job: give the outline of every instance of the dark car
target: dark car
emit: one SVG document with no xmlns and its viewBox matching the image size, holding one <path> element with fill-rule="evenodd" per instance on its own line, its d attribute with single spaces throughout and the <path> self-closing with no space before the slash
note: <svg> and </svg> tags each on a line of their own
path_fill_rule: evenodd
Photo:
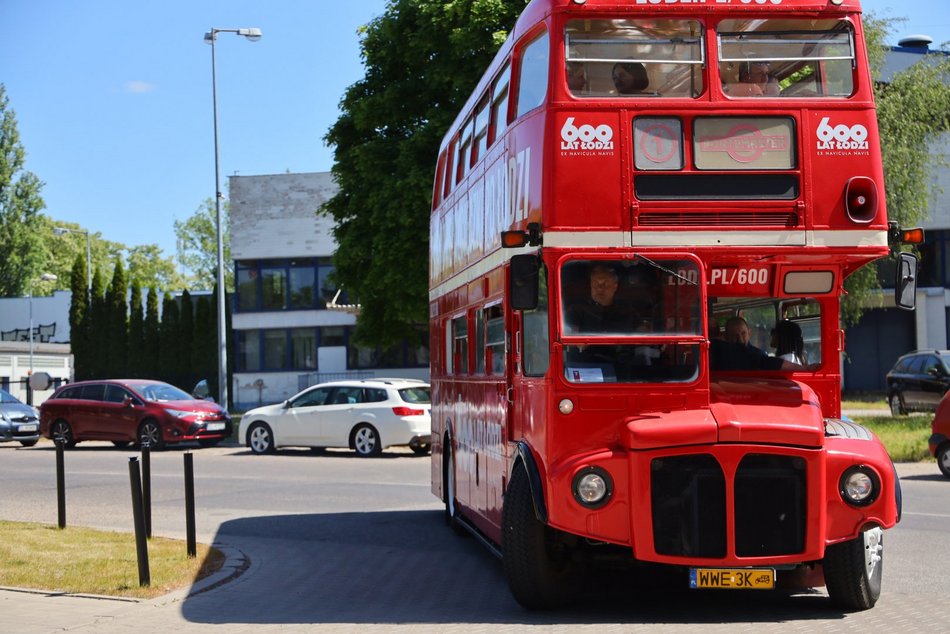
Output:
<svg viewBox="0 0 950 634">
<path fill-rule="evenodd" d="M 941 401 L 932 423 L 932 434 L 929 440 L 930 453 L 936 458 L 938 466 L 943 475 L 950 479 L 950 392 Z"/>
<path fill-rule="evenodd" d="M 935 411 L 943 396 L 950 388 L 950 350 L 913 351 L 900 357 L 886 376 L 888 400 L 893 415 L 905 414 L 912 411 Z"/>
<path fill-rule="evenodd" d="M 161 449 L 168 443 L 196 441 L 202 446 L 212 446 L 231 435 L 232 426 L 229 414 L 220 406 L 207 400 L 197 400 L 187 393 L 171 385 L 159 381 L 128 379 L 79 382 L 63 386 L 40 406 L 40 431 L 44 437 L 62 441 L 68 448 L 83 440 L 105 440 L 121 447 L 134 443 L 141 445 L 147 442 L 151 449 Z"/>
<path fill-rule="evenodd" d="M 24 447 L 30 447 L 36 444 L 39 438 L 39 421 L 36 409 L 23 403 L 4 390 L 0 389 L 0 442 L 19 441 Z"/>
</svg>

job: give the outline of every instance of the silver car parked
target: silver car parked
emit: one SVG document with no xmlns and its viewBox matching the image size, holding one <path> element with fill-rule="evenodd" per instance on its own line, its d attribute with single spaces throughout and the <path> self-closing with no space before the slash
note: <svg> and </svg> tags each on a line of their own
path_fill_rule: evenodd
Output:
<svg viewBox="0 0 950 634">
<path fill-rule="evenodd" d="M 31 406 L 24 404 L 5 390 L 0 389 L 0 442 L 19 442 L 25 447 L 31 447 L 37 443 L 40 436 L 38 411 Z"/>
</svg>

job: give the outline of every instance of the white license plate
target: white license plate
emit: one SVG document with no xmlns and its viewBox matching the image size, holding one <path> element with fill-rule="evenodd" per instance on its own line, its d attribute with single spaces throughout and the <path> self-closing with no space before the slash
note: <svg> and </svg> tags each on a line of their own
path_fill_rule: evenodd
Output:
<svg viewBox="0 0 950 634">
<path fill-rule="evenodd" d="M 207 431 L 217 431 L 224 430 L 226 426 L 224 422 L 218 422 L 214 423 L 208 423 L 206 427 Z"/>
<path fill-rule="evenodd" d="M 35 424 L 28 424 L 26 425 L 20 425 L 17 429 L 21 432 L 36 432 L 39 427 Z"/>
</svg>

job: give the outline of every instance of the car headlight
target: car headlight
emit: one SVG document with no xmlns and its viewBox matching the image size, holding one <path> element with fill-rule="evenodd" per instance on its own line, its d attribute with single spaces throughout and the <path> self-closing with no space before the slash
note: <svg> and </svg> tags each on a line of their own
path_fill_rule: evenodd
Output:
<svg viewBox="0 0 950 634">
<path fill-rule="evenodd" d="M 870 467 L 863 465 L 858 465 L 847 468 L 839 480 L 839 493 L 842 499 L 847 503 L 854 506 L 866 506 L 872 504 L 880 494 L 881 487 L 880 478 Z"/>
<path fill-rule="evenodd" d="M 589 467 L 582 470 L 575 475 L 572 482 L 572 490 L 573 496 L 578 503 L 587 508 L 599 508 L 608 502 L 612 494 L 613 487 L 612 480 L 607 472 L 599 467 Z"/>
<path fill-rule="evenodd" d="M 166 409 L 166 412 L 175 417 L 183 419 L 196 416 L 195 412 L 179 410 L 171 409 Z"/>
</svg>

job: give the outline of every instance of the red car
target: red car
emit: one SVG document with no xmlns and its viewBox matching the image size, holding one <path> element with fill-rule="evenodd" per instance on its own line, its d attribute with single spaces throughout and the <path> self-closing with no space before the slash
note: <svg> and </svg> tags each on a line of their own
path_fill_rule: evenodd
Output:
<svg viewBox="0 0 950 634">
<path fill-rule="evenodd" d="M 112 441 L 116 446 L 123 447 L 133 443 L 141 444 L 148 443 L 151 449 L 160 450 L 168 443 L 196 441 L 202 446 L 212 446 L 231 435 L 232 425 L 229 415 L 225 409 L 211 401 L 199 400 L 170 384 L 150 380 L 129 379 L 76 382 L 62 387 L 40 406 L 40 432 L 46 438 L 63 441 L 68 448 L 83 440 L 99 440 Z"/>
<path fill-rule="evenodd" d="M 936 459 L 939 467 L 944 476 L 950 478 L 950 391 L 941 399 L 932 423 L 932 434 L 929 440 L 929 448 L 931 453 Z"/>
</svg>

